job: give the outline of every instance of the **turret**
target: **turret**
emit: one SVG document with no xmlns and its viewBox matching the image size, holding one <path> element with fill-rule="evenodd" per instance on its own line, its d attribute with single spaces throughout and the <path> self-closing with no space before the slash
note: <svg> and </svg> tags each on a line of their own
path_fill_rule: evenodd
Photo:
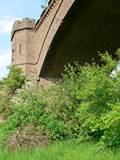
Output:
<svg viewBox="0 0 120 160">
<path fill-rule="evenodd" d="M 34 64 L 34 39 L 35 35 L 34 31 L 35 23 L 36 25 L 35 19 L 32 19 L 26 18 L 24 19 L 15 21 L 13 27 L 11 34 L 12 48 L 12 64 L 18 66 L 20 66 L 23 70 L 23 72 L 27 75 L 28 75 L 32 76 L 34 73 L 35 72 L 33 62 Z"/>
</svg>

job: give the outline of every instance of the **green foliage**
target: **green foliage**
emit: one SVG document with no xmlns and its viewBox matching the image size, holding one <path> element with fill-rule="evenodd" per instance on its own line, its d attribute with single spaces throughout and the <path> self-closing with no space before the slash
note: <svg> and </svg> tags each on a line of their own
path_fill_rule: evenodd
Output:
<svg viewBox="0 0 120 160">
<path fill-rule="evenodd" d="M 77 138 L 84 141 L 92 139 L 103 144 L 107 146 L 116 147 L 120 146 L 120 82 L 120 75 L 117 69 L 118 60 L 114 59 L 106 52 L 105 54 L 100 54 L 101 58 L 101 66 L 94 63 L 92 64 L 85 64 L 83 67 L 76 63 L 75 62 L 75 66 L 68 65 L 65 69 L 62 80 L 58 83 L 47 89 L 38 89 L 37 85 L 32 82 L 27 82 L 21 89 L 17 90 L 15 95 L 12 99 L 11 109 L 12 113 L 7 122 L 9 131 L 12 131 L 16 128 L 23 127 L 29 124 L 33 125 L 40 128 L 44 133 L 48 134 L 53 139 Z M 113 75 L 113 70 L 116 70 L 116 74 Z M 12 84 L 16 84 L 16 82 L 12 83 L 8 83 L 12 86 Z M 9 77 L 7 82 L 11 81 Z"/>
<path fill-rule="evenodd" d="M 112 110 L 106 114 L 102 116 L 102 123 L 101 127 L 104 131 L 104 133 L 101 139 L 101 141 L 103 141 L 107 146 L 111 146 L 114 147 L 112 146 L 120 147 L 120 103 L 119 103 L 117 104 L 116 104 L 112 106 Z"/>
<path fill-rule="evenodd" d="M 7 78 L 4 79 L 3 82 L 4 80 L 4 85 L 9 89 L 11 93 L 14 93 L 16 89 L 20 88 L 24 82 L 26 77 L 24 76 L 21 69 L 14 66 L 10 66 L 9 69 L 9 73 L 7 77 Z"/>
<path fill-rule="evenodd" d="M 40 147 L 29 150 L 28 149 L 17 151 L 12 152 L 0 150 L 0 159 L 3 160 L 42 160 L 81 160 L 119 160 L 120 158 L 120 151 L 118 150 L 115 152 L 111 150 L 106 149 L 102 150 L 99 150 L 97 146 L 93 143 L 84 143 L 76 144 L 74 140 L 69 140 L 67 141 L 57 142 L 49 146 L 45 147 Z"/>
<path fill-rule="evenodd" d="M 112 76 L 112 71 L 116 69 L 118 62 L 117 60 L 113 60 L 111 56 L 106 52 L 105 54 L 101 54 L 101 62 L 102 62 L 101 66 L 97 65 L 94 63 L 91 65 L 86 63 L 85 66 L 80 66 L 79 64 L 75 64 L 75 67 L 69 65 L 65 68 L 65 72 L 63 76 L 62 82 L 50 90 L 48 95 L 48 99 L 50 99 L 49 105 L 50 107 L 49 114 L 50 119 L 46 118 L 45 128 L 47 125 L 47 127 L 51 134 L 53 138 L 60 138 L 66 138 L 70 137 L 79 138 L 82 140 L 95 139 L 95 140 L 104 142 L 108 146 L 119 146 L 120 142 L 119 129 L 120 125 L 119 124 L 119 114 L 115 116 L 114 108 L 119 108 L 120 98 L 120 75 L 117 70 L 116 75 Z M 109 124 L 107 120 L 107 115 L 111 117 L 111 123 Z M 51 122 L 53 126 L 51 130 L 48 126 Z M 112 121 L 114 116 L 116 117 L 116 121 Z M 107 128 L 105 127 L 106 123 L 109 127 Z M 103 121 L 103 114 L 105 119 Z M 112 138 L 114 133 L 115 137 Z"/>
<path fill-rule="evenodd" d="M 16 95 L 11 98 L 12 105 L 11 109 L 13 113 L 9 121 L 15 125 L 14 127 L 21 126 L 26 124 L 31 123 L 35 125 L 38 125 L 39 123 L 39 118 L 43 115 L 45 108 L 47 104 L 47 102 L 43 99 L 42 98 L 42 94 L 39 93 L 37 89 L 37 86 L 32 82 L 28 81 L 22 88 L 17 90 L 16 93 Z"/>
<path fill-rule="evenodd" d="M 9 111 L 10 113 L 10 100 L 11 98 L 14 94 L 16 89 L 20 88 L 25 81 L 26 77 L 23 74 L 21 69 L 14 66 L 10 66 L 9 69 L 9 73 L 7 77 L 2 80 L 0 80 L 0 113 L 8 114 Z"/>
</svg>

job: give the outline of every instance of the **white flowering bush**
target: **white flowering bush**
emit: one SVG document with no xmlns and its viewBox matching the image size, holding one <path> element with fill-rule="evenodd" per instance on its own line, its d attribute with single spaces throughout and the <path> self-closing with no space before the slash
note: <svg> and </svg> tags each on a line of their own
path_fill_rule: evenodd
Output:
<svg viewBox="0 0 120 160">
<path fill-rule="evenodd" d="M 34 96 L 36 91 L 37 91 L 37 87 L 36 89 L 37 85 L 36 87 L 35 82 L 31 81 L 25 81 L 25 84 L 21 87 L 23 88 L 20 88 L 15 91 L 15 94 L 11 99 L 12 104 L 16 106 L 17 105 L 21 104 L 22 102 L 23 106 L 26 102 L 26 104 L 29 103 L 29 99 L 28 94 L 29 92 L 29 97 L 31 93 L 32 98 Z"/>
<path fill-rule="evenodd" d="M 15 125 L 19 126 L 24 125 L 30 123 L 35 124 L 33 125 L 38 125 L 40 117 L 43 115 L 46 105 L 47 107 L 47 102 L 43 98 L 42 91 L 39 90 L 37 84 L 35 82 L 31 81 L 27 81 L 24 86 L 20 89 L 16 90 L 16 92 L 15 96 L 13 96 L 11 100 L 11 104 L 12 116 L 10 118 L 13 120 L 11 121 L 16 121 L 16 123 Z"/>
</svg>

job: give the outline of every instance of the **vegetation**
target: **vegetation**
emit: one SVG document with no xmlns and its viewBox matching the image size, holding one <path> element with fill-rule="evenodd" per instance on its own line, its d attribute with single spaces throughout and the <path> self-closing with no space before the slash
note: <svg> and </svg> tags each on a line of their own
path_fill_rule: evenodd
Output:
<svg viewBox="0 0 120 160">
<path fill-rule="evenodd" d="M 2 80 L 0 80 L 0 113 L 5 113 L 5 115 L 7 115 L 9 111 L 10 101 L 11 97 L 13 96 L 16 90 L 22 86 L 22 84 L 24 84 L 26 78 L 23 74 L 21 69 L 19 68 L 14 67 L 16 66 L 10 66 L 9 69 L 9 73 L 7 77 Z"/>
<path fill-rule="evenodd" d="M 37 159 L 46 160 L 74 160 L 94 160 L 92 159 L 99 160 L 119 160 L 120 158 L 120 156 L 119 151 L 115 152 L 106 149 L 104 150 L 99 150 L 95 144 L 93 143 L 89 143 L 77 144 L 73 141 L 65 141 L 61 142 L 56 142 L 55 144 L 51 145 L 48 147 L 38 148 L 31 150 L 25 150 L 14 152 L 2 151 L 1 149 L 0 154 L 0 159 L 3 160 L 39 160 Z"/>
<path fill-rule="evenodd" d="M 40 140 L 42 136 L 44 140 L 48 146 L 49 141 L 58 140 L 74 139 L 78 144 L 74 143 L 70 141 L 58 143 L 58 151 L 52 152 L 52 147 L 50 147 L 49 155 L 61 159 L 59 146 L 65 145 L 66 149 L 70 142 L 70 149 L 68 146 L 68 152 L 74 155 L 82 157 L 84 152 L 86 158 L 83 157 L 83 159 L 87 160 L 86 151 L 84 151 L 84 145 L 88 145 L 88 151 L 90 148 L 90 154 L 88 157 L 92 159 L 94 154 L 99 157 L 96 160 L 101 158 L 101 154 L 96 154 L 97 150 L 96 145 L 87 143 L 80 144 L 83 142 L 93 141 L 96 142 L 100 149 L 104 147 L 119 148 L 120 146 L 120 73 L 117 69 L 118 59 L 113 59 L 107 52 L 104 54 L 100 54 L 101 60 L 101 66 L 94 63 L 81 66 L 76 63 L 73 67 L 69 64 L 65 69 L 61 81 L 50 87 L 46 89 L 42 88 L 38 88 L 37 84 L 32 81 L 25 81 L 26 77 L 22 75 L 21 70 L 13 67 L 10 72 L 7 78 L 1 81 L 0 84 L 1 91 L 4 91 L 5 94 L 1 93 L 2 97 L 7 98 L 7 103 L 1 98 L 0 100 L 2 107 L 9 110 L 9 115 L 5 123 L 0 125 L 0 142 L 1 146 L 12 148 L 19 146 L 18 148 L 25 147 L 25 146 L 30 147 L 34 142 L 35 146 L 40 145 L 44 142 Z M 104 159 L 106 158 L 112 160 L 114 156 L 114 158 L 119 159 L 120 157 L 115 157 L 114 153 L 108 150 L 102 154 Z M 33 153 L 28 154 L 35 156 L 42 156 L 48 159 L 45 154 L 45 149 L 41 150 L 40 154 L 38 154 L 38 149 Z M 76 150 L 72 152 L 72 146 L 76 145 Z M 9 145 L 14 138 L 15 144 Z M 26 152 L 23 152 L 16 155 L 22 154 L 28 156 Z M 117 70 L 115 74 L 113 74 L 113 70 Z M 65 154 L 62 153 L 64 159 L 64 156 L 66 160 Z M 119 55 L 119 49 L 117 53 Z M 28 143 L 28 146 L 24 143 Z M 83 145 L 83 151 L 81 148 Z M 81 151 L 78 152 L 79 148 Z M 10 96 L 5 96 L 8 94 Z M 91 146 L 89 149 L 89 145 Z M 9 107 L 5 106 L 8 105 Z"/>
</svg>

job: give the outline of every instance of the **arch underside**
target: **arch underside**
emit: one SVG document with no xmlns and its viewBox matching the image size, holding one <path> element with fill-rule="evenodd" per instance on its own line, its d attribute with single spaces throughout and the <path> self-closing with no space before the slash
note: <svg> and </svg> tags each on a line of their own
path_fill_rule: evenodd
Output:
<svg viewBox="0 0 120 160">
<path fill-rule="evenodd" d="M 78 61 L 82 66 L 85 62 L 91 62 L 93 58 L 94 58 L 97 63 L 99 63 L 98 52 L 98 51 L 103 52 L 107 50 L 108 51 L 112 54 L 120 47 L 120 1 L 118 0 L 76 0 L 74 4 L 63 21 L 62 25 L 59 28 L 56 34 L 50 47 L 44 62 L 40 75 L 42 77 L 59 78 L 64 69 L 64 65 L 65 65 L 69 62 L 72 64 L 74 61 Z"/>
</svg>

